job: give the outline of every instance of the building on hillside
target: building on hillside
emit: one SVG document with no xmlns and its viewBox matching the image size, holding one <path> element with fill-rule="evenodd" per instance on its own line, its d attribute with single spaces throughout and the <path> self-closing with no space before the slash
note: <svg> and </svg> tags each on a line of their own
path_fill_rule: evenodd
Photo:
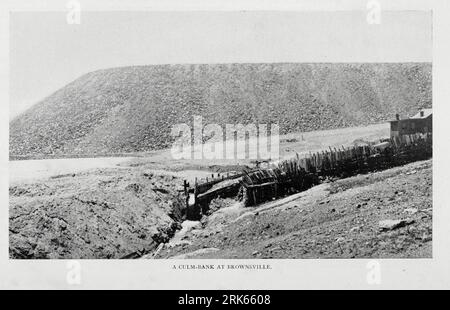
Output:
<svg viewBox="0 0 450 310">
<path fill-rule="evenodd" d="M 432 133 L 432 109 L 421 109 L 417 114 L 409 118 L 405 119 L 401 119 L 397 113 L 396 120 L 390 121 L 390 133 L 391 137 L 419 133 Z"/>
</svg>

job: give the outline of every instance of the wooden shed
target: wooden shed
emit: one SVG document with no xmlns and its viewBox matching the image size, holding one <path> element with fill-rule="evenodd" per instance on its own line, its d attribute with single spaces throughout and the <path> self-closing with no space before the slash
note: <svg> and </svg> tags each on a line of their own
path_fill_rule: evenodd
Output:
<svg viewBox="0 0 450 310">
<path fill-rule="evenodd" d="M 421 109 L 417 114 L 409 118 L 405 119 L 401 119 L 397 113 L 397 119 L 390 122 L 390 136 L 393 137 L 405 135 L 409 135 L 417 133 L 432 133 L 432 109 Z"/>
</svg>

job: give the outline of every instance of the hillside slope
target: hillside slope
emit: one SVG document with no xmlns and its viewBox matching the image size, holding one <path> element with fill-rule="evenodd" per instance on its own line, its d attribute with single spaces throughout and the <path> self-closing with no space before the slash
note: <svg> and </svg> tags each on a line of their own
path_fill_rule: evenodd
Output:
<svg viewBox="0 0 450 310">
<path fill-rule="evenodd" d="M 179 258 L 236 259 L 265 258 L 281 259 L 320 258 L 348 259 L 353 258 L 432 258 L 432 160 L 426 160 L 382 171 L 338 180 L 320 185 L 300 193 L 254 207 L 244 207 L 239 204 L 218 200 L 215 205 L 220 209 L 197 224 L 191 223 L 192 229 L 179 238 L 165 245 L 158 258 Z M 387 221 L 403 221 L 404 225 L 394 226 L 389 229 L 381 229 L 380 222 Z"/>
<path fill-rule="evenodd" d="M 205 123 L 279 123 L 281 133 L 326 129 L 375 123 L 393 118 L 396 112 L 406 116 L 416 112 L 417 108 L 431 105 L 431 63 L 405 63 L 401 64 L 228 64 L 206 65 L 166 65 L 114 68 L 88 73 L 51 95 L 11 121 L 10 126 L 10 155 L 75 154 L 105 154 L 154 150 L 170 146 L 172 140 L 170 134 L 172 125 L 178 123 L 192 123 L 192 115 L 202 115 Z"/>
<path fill-rule="evenodd" d="M 23 259 L 60 258 L 93 259 L 120 258 L 136 251 L 153 252 L 160 242 L 167 242 L 179 227 L 183 216 L 184 200 L 176 189 L 182 181 L 172 176 L 154 173 L 149 170 L 126 168 L 104 168 L 75 173 L 65 174 L 28 182 L 12 184 L 9 189 L 9 197 L 10 201 L 9 218 L 10 257 Z"/>
</svg>

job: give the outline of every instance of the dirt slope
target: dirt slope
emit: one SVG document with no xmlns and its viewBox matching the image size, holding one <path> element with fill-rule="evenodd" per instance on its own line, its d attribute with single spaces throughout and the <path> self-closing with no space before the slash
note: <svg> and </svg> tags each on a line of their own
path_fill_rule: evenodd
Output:
<svg viewBox="0 0 450 310">
<path fill-rule="evenodd" d="M 186 234 L 178 244 L 166 246 L 159 258 L 417 258 L 432 258 L 432 162 L 429 160 L 366 175 L 361 175 L 321 185 L 299 194 L 253 208 L 244 208 L 238 204 L 230 205 L 229 201 L 224 208 L 203 219 L 203 223 Z M 386 220 L 404 220 L 403 227 L 382 231 L 379 222 Z"/>
<path fill-rule="evenodd" d="M 117 169 L 97 169 L 97 170 L 57 176 L 31 183 L 10 185 L 10 205 L 9 218 L 10 258 L 64 258 L 68 259 L 89 258 L 119 258 L 136 251 L 152 252 L 160 242 L 167 242 L 181 225 L 184 202 L 176 189 L 182 181 L 172 176 L 157 175 L 148 171 L 129 168 Z"/>
<path fill-rule="evenodd" d="M 54 93 L 11 121 L 10 126 L 10 155 L 49 154 L 103 154 L 137 152 L 164 148 L 171 145 L 171 125 L 178 123 L 191 123 L 193 115 L 202 115 L 205 123 L 279 123 L 282 133 L 299 132 L 369 124 L 392 119 L 397 112 L 405 116 L 415 113 L 418 107 L 431 106 L 431 63 L 404 63 L 400 64 L 233 64 L 201 65 L 168 65 L 115 68 L 88 73 Z"/>
</svg>

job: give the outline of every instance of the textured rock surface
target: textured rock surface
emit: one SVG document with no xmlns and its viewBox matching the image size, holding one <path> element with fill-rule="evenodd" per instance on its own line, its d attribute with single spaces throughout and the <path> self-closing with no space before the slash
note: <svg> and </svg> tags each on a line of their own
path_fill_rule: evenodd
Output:
<svg viewBox="0 0 450 310">
<path fill-rule="evenodd" d="M 171 145 L 171 126 L 178 123 L 191 123 L 194 115 L 202 115 L 205 123 L 231 124 L 244 123 L 279 123 L 281 133 L 317 130 L 368 124 L 393 119 L 398 112 L 404 117 L 415 113 L 418 107 L 431 106 L 431 63 L 407 63 L 403 64 L 249 64 L 209 65 L 168 65 L 115 68 L 88 73 L 43 100 L 10 122 L 10 155 L 47 154 L 105 154 L 154 150 Z"/>
<path fill-rule="evenodd" d="M 10 218 L 9 222 L 10 242 L 10 258 L 119 258 L 136 251 L 151 252 L 162 242 L 167 242 L 181 223 L 183 214 L 184 202 L 175 189 L 180 181 L 171 176 L 154 175 L 148 172 L 130 169 L 103 169 L 68 176 L 56 177 L 37 183 L 10 185 Z"/>
<path fill-rule="evenodd" d="M 203 229 L 192 230 L 185 237 L 186 244 L 171 248 L 166 248 L 160 253 L 160 257 L 178 257 L 183 254 L 187 258 L 275 258 L 279 259 L 294 258 L 432 258 L 432 161 L 428 160 L 379 172 L 347 178 L 314 187 L 307 191 L 256 207 L 246 208 L 237 205 L 219 210 L 203 220 Z M 379 222 L 387 219 L 400 219 L 391 230 L 380 230 Z M 203 248 L 215 248 L 220 249 L 210 253 L 196 252 Z M 413 214 L 405 214 L 404 209 L 415 207 L 417 212 Z M 415 175 L 409 172 L 416 171 Z"/>
</svg>

